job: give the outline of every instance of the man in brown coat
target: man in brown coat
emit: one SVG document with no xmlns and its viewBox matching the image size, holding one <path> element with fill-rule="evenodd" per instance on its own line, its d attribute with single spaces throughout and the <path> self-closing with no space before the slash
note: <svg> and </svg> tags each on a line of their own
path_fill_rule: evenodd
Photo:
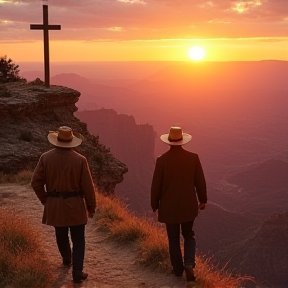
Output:
<svg viewBox="0 0 288 288">
<path fill-rule="evenodd" d="M 198 214 L 198 209 L 204 210 L 207 202 L 206 182 L 203 171 L 198 155 L 182 148 L 182 146 L 190 141 L 192 136 L 186 133 L 183 133 L 181 127 L 171 127 L 169 133 L 161 136 L 160 139 L 165 143 L 170 145 L 170 150 L 157 158 L 151 189 L 151 206 L 154 213 L 158 210 L 158 222 L 165 223 L 168 239 L 171 264 L 173 268 L 172 273 L 180 277 L 186 272 L 186 278 L 187 282 L 196 281 L 194 274 L 196 243 L 194 236 L 193 225 L 194 221 Z M 184 242 L 184 261 L 183 261 L 180 243 L 180 227 Z"/>
<path fill-rule="evenodd" d="M 58 131 L 50 132 L 47 137 L 49 142 L 56 147 L 48 152 L 42 154 L 32 176 L 31 185 L 37 196 L 44 206 L 44 210 L 42 222 L 44 224 L 54 226 L 57 245 L 63 261 L 63 265 L 69 265 L 73 264 L 72 276 L 75 283 L 82 283 L 89 275 L 83 272 L 83 268 L 85 249 L 85 227 L 88 219 L 87 214 L 91 219 L 95 213 L 96 204 L 95 189 L 88 164 L 87 159 L 82 155 L 72 149 L 81 144 L 83 139 L 82 135 L 74 135 L 72 129 L 66 126 L 61 126 Z M 69 240 L 69 229 L 73 246 L 71 251 Z"/>
</svg>

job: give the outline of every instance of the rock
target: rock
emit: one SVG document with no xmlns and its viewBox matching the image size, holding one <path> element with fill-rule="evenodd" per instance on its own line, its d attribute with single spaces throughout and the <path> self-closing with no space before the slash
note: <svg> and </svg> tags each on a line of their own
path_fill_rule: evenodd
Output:
<svg viewBox="0 0 288 288">
<path fill-rule="evenodd" d="M 76 132 L 81 133 L 85 139 L 82 145 L 76 148 L 78 151 L 87 157 L 95 183 L 101 192 L 107 194 L 114 194 L 115 185 L 123 181 L 123 174 L 128 171 L 126 165 L 115 158 L 105 146 L 100 144 L 98 140 L 99 136 L 93 136 L 88 132 L 86 124 L 79 121 L 74 115 L 77 110 L 75 103 L 79 100 L 80 92 L 63 86 L 52 86 L 48 88 L 42 85 L 15 82 L 1 85 L 2 89 L 9 93 L 10 97 L 0 97 L 0 171 L 7 173 L 14 173 L 27 169 L 34 170 L 40 155 L 53 147 L 47 140 L 47 135 L 49 131 L 58 129 L 61 125 L 66 125 L 70 127 Z"/>
<path fill-rule="evenodd" d="M 138 214 L 146 214 L 151 210 L 150 205 L 150 188 L 155 165 L 154 152 L 155 138 L 156 134 L 151 125 L 147 124 L 136 124 L 134 117 L 130 115 L 118 114 L 113 109 L 101 109 L 92 111 L 77 111 L 74 115 L 87 124 L 87 129 L 91 134 L 99 136 L 99 142 L 109 148 L 111 153 L 126 164 L 128 168 L 128 173 L 126 174 L 122 183 L 116 187 L 115 194 L 125 202 L 129 207 L 129 209 Z"/>
</svg>

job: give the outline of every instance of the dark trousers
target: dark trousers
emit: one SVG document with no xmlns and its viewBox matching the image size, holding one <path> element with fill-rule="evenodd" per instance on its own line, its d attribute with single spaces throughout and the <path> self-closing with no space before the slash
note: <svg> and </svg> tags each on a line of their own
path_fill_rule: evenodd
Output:
<svg viewBox="0 0 288 288">
<path fill-rule="evenodd" d="M 169 247 L 169 251 L 171 264 L 175 273 L 181 274 L 184 270 L 184 266 L 190 266 L 195 267 L 195 259 L 196 245 L 195 234 L 193 230 L 193 226 L 194 220 L 189 222 L 181 223 L 166 223 L 166 228 L 168 239 Z M 181 229 L 181 233 L 184 239 L 184 264 L 183 261 L 180 243 L 180 227 Z"/>
<path fill-rule="evenodd" d="M 83 271 L 83 267 L 85 251 L 85 225 L 77 225 L 79 226 L 59 227 L 55 227 L 55 232 L 57 245 L 60 253 L 63 259 L 65 258 L 68 259 L 72 257 L 73 267 L 73 273 L 79 273 Z M 71 250 L 69 238 L 69 230 L 70 230 L 72 245 L 72 253 Z"/>
</svg>

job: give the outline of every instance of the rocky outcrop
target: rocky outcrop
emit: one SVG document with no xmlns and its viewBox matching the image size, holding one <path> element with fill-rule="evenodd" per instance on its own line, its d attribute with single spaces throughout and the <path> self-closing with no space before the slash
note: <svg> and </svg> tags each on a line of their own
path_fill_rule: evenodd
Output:
<svg viewBox="0 0 288 288">
<path fill-rule="evenodd" d="M 14 173 L 24 169 L 34 169 L 41 154 L 54 147 L 47 140 L 48 131 L 54 130 L 63 125 L 69 126 L 75 131 L 82 134 L 85 139 L 82 145 L 76 148 L 78 151 L 86 156 L 90 165 L 93 178 L 99 189 L 102 193 L 109 194 L 114 194 L 115 186 L 123 180 L 123 174 L 127 172 L 127 168 L 125 164 L 116 159 L 105 146 L 99 144 L 98 137 L 90 134 L 85 123 L 79 121 L 73 114 L 77 110 L 75 103 L 79 100 L 80 92 L 66 87 L 58 86 L 52 86 L 48 89 L 42 85 L 36 85 L 16 82 L 18 83 L 12 83 L 1 85 L 0 104 L 0 171 L 7 173 Z"/>
<path fill-rule="evenodd" d="M 99 142 L 109 148 L 112 154 L 127 165 L 129 171 L 125 175 L 122 183 L 116 187 L 115 194 L 126 203 L 127 203 L 130 209 L 139 214 L 147 213 L 150 209 L 150 187 L 152 179 L 152 175 L 154 170 L 154 155 L 155 133 L 152 126 L 148 124 L 136 124 L 134 117 L 122 114 L 117 114 L 113 109 L 101 109 L 92 111 L 77 111 L 74 115 L 87 124 L 88 131 L 94 135 L 99 135 Z"/>
</svg>

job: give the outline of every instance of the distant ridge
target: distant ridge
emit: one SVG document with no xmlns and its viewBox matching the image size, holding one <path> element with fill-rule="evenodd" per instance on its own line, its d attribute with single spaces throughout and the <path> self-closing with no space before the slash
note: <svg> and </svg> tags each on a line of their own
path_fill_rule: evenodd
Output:
<svg viewBox="0 0 288 288">
<path fill-rule="evenodd" d="M 209 202 L 206 211 L 200 211 L 197 220 L 194 225 L 196 233 L 197 245 L 200 252 L 206 254 L 214 256 L 216 253 L 216 259 L 218 258 L 218 254 L 226 251 L 228 244 L 238 242 L 249 236 L 259 225 L 259 220 L 250 213 L 238 213 L 224 209 L 224 208 L 217 204 Z M 234 210 L 232 206 L 230 210 Z"/>
<path fill-rule="evenodd" d="M 169 65 L 150 76 L 135 84 L 129 87 L 132 88 L 137 89 L 145 83 L 145 91 L 153 92 L 157 87 L 156 83 L 158 83 L 158 89 L 163 85 L 173 88 L 178 91 L 181 91 L 189 89 L 196 92 L 198 89 L 219 90 L 259 90 L 263 89 L 282 90 L 288 90 L 287 78 L 288 72 L 288 61 L 282 61 L 266 60 L 268 61 L 225 62 L 181 62 L 169 63 Z M 146 84 L 151 82 L 151 87 Z"/>
<path fill-rule="evenodd" d="M 81 92 L 81 96 L 79 101 L 78 101 L 77 105 L 80 110 L 91 110 L 102 108 L 111 108 L 116 103 L 121 106 L 126 107 L 127 100 L 132 104 L 135 92 L 129 90 L 124 87 L 127 86 L 127 80 L 120 81 L 122 80 L 118 79 L 117 82 L 117 86 L 113 86 L 111 81 L 102 82 L 96 79 L 90 79 L 86 78 L 74 73 L 62 73 L 51 77 L 51 84 L 55 85 L 59 85 L 73 88 Z M 125 94 L 126 100 L 121 99 Z M 100 96 L 101 101 L 96 100 Z"/>
<path fill-rule="evenodd" d="M 254 233 L 254 234 L 241 242 L 239 242 L 233 246 L 227 258 L 231 259 L 228 263 L 227 268 L 237 267 L 239 272 L 243 274 L 255 276 L 259 281 L 259 283 L 266 284 L 266 287 L 278 287 L 273 285 L 282 285 L 280 287 L 287 287 L 288 283 L 288 267 L 287 263 L 288 255 L 288 211 L 281 213 L 276 213 L 267 218 Z"/>
<path fill-rule="evenodd" d="M 33 70 L 31 71 L 27 71 L 21 72 L 19 73 L 21 77 L 26 79 L 28 81 L 32 81 L 36 79 L 36 78 L 40 78 L 43 82 L 44 76 L 44 71 L 38 70 Z"/>
<path fill-rule="evenodd" d="M 288 211 L 288 162 L 278 159 L 269 159 L 262 162 L 249 165 L 237 172 L 226 178 L 227 182 L 235 186 L 231 193 L 235 195 L 237 201 L 234 200 L 232 205 L 236 211 L 249 212 L 261 215 L 266 218 L 269 214 L 281 211 Z"/>
<path fill-rule="evenodd" d="M 250 165 L 243 172 L 239 172 L 232 176 L 228 177 L 228 181 L 232 183 L 236 184 L 240 187 L 244 188 L 246 190 L 255 190 L 255 188 L 260 189 L 273 189 L 274 191 L 278 189 L 282 189 L 286 187 L 288 191 L 288 163 L 282 160 L 274 159 L 270 159 L 262 163 Z"/>
<path fill-rule="evenodd" d="M 64 85 L 64 84 L 73 82 L 75 86 L 76 85 L 87 85 L 92 84 L 90 80 L 75 73 L 64 73 L 56 75 L 52 77 L 51 78 L 51 83 L 53 83 L 55 85 Z"/>
</svg>

